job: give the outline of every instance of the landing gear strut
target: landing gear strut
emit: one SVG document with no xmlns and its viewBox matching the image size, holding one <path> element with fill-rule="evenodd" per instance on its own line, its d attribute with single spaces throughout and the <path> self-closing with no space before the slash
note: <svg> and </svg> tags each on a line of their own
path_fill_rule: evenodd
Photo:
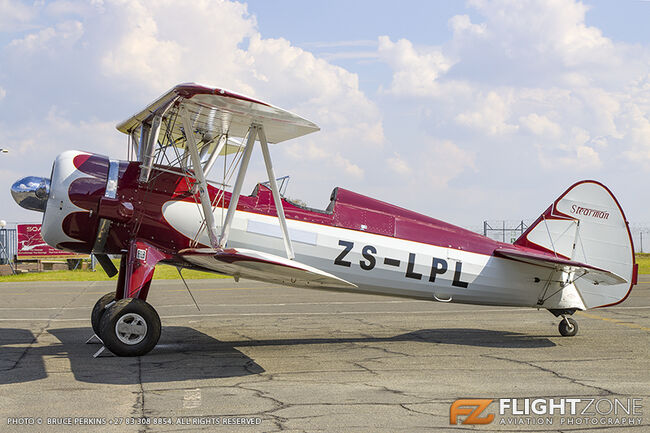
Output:
<svg viewBox="0 0 650 433">
<path fill-rule="evenodd" d="M 578 325 L 577 321 L 569 316 L 575 313 L 576 309 L 549 309 L 548 311 L 556 317 L 561 317 L 561 320 L 558 326 L 559 332 L 562 336 L 566 337 L 575 336 L 578 331 Z"/>
<path fill-rule="evenodd" d="M 559 323 L 558 328 L 561 335 L 565 337 L 575 336 L 578 331 L 578 325 L 577 321 L 570 317 L 563 316 L 563 319 Z"/>
</svg>

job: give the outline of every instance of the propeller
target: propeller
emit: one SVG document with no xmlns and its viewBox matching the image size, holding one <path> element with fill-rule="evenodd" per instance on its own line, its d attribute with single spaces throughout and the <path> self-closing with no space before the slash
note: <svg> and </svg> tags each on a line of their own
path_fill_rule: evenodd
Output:
<svg viewBox="0 0 650 433">
<path fill-rule="evenodd" d="M 104 270 L 108 276 L 110 278 L 118 274 L 118 271 L 112 261 L 107 254 L 99 253 L 94 253 L 95 256 L 98 262 Z"/>
</svg>

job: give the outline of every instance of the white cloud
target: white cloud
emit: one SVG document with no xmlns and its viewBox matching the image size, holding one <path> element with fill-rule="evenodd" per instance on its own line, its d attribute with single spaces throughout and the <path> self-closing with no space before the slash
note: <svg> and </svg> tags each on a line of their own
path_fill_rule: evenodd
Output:
<svg viewBox="0 0 650 433">
<path fill-rule="evenodd" d="M 0 0 L 0 25 L 6 33 L 0 55 L 2 87 L 13 105 L 0 104 L 0 140 L 16 144 L 15 155 L 30 155 L 49 167 L 52 154 L 75 147 L 105 152 L 125 150 L 123 137 L 114 130 L 114 123 L 136 111 L 178 82 L 192 81 L 228 88 L 286 108 L 317 123 L 323 131 L 276 147 L 273 154 L 277 174 L 292 174 L 290 194 L 306 201 L 326 197 L 333 183 L 393 201 L 431 213 L 439 212 L 440 203 L 423 199 L 436 184 L 447 208 L 479 205 L 486 214 L 505 205 L 512 213 L 519 210 L 505 197 L 532 200 L 529 190 L 543 178 L 564 186 L 571 176 L 624 179 L 635 173 L 646 176 L 650 168 L 650 46 L 616 43 L 585 23 L 586 5 L 570 0 L 531 1 L 470 1 L 471 13 L 448 17 L 448 40 L 427 47 L 406 39 L 378 36 L 375 40 L 314 43 L 313 48 L 347 48 L 340 56 L 378 59 L 359 68 L 361 76 L 331 63 L 335 56 L 311 54 L 309 43 L 298 46 L 286 38 L 265 38 L 245 4 L 226 1 L 72 1 L 39 2 L 31 8 L 20 2 Z M 2 27 L 9 15 L 15 17 L 11 28 Z M 264 174 L 263 166 L 251 167 L 253 175 Z M 464 209 L 467 221 L 477 219 Z M 363 92 L 374 85 L 378 92 Z"/>
<path fill-rule="evenodd" d="M 115 0 L 52 0 L 45 1 L 41 0 L 39 1 L 35 1 L 34 4 L 44 7 L 45 12 L 48 16 L 52 16 L 56 18 L 63 17 L 70 15 L 75 15 L 86 16 L 94 11 L 94 10 L 102 12 L 104 11 L 104 4 L 107 3 L 114 2 Z"/>
<path fill-rule="evenodd" d="M 478 204 L 488 213 L 496 215 L 503 204 L 493 191 L 510 191 L 510 195 L 532 200 L 523 189 L 533 187 L 533 180 L 552 177 L 559 188 L 566 187 L 565 183 L 583 178 L 612 179 L 623 182 L 634 173 L 650 172 L 650 46 L 624 44 L 610 40 L 598 29 L 585 23 L 586 5 L 572 0 L 478 1 L 469 1 L 476 14 L 452 16 L 448 21 L 453 36 L 443 44 L 429 47 L 417 46 L 407 40 L 392 41 L 385 37 L 379 39 L 378 56 L 392 71 L 390 86 L 384 89 L 390 105 L 409 112 L 399 118 L 405 129 L 425 132 L 431 139 L 426 146 L 437 146 L 437 152 L 426 154 L 422 139 L 413 150 L 399 146 L 399 156 L 385 158 L 389 171 L 398 174 L 403 163 L 415 173 L 424 171 L 441 173 L 438 181 L 457 191 L 470 191 L 493 198 Z M 457 156 L 457 165 L 472 170 L 472 176 L 462 176 L 463 171 L 445 171 L 444 167 L 425 168 L 416 164 L 424 159 L 445 160 L 455 149 L 474 159 Z M 395 136 L 388 134 L 388 141 L 396 141 Z M 392 109 L 392 117 L 401 115 Z M 445 145 L 447 139 L 454 147 Z"/>
<path fill-rule="evenodd" d="M 43 215 L 19 208 L 10 196 L 9 186 L 19 178 L 30 175 L 46 177 L 50 175 L 53 160 L 61 151 L 74 149 L 90 151 L 120 159 L 126 159 L 126 138 L 115 131 L 115 120 L 101 120 L 95 119 L 83 120 L 73 119 L 72 115 L 52 105 L 44 118 L 18 124 L 8 124 L 0 119 L 0 142 L 2 146 L 10 149 L 9 153 L 0 155 L 0 200 L 8 205 L 2 210 L 2 218 L 10 221 L 39 222 Z"/>
<path fill-rule="evenodd" d="M 572 175 L 578 174 L 589 177 L 587 174 L 602 167 L 603 163 L 598 152 L 594 148 L 587 145 L 578 145 L 572 148 L 568 147 L 563 151 L 557 151 L 551 154 L 538 148 L 540 164 L 546 171 L 558 174 L 566 174 L 568 169 Z"/>
<path fill-rule="evenodd" d="M 69 48 L 81 38 L 84 32 L 83 24 L 78 21 L 74 20 L 72 21 L 66 21 L 59 23 L 54 27 L 48 27 L 37 32 L 31 33 L 22 38 L 11 41 L 9 45 L 9 49 L 15 52 L 32 54 L 45 51 L 50 55 L 56 55 L 56 50 L 64 47 Z"/>
<path fill-rule="evenodd" d="M 396 154 L 386 160 L 387 167 L 402 177 L 407 175 L 409 185 L 434 185 L 438 188 L 447 188 L 449 182 L 462 173 L 468 170 L 472 171 L 476 169 L 475 162 L 475 153 L 464 150 L 450 140 L 441 140 L 424 137 L 418 140 L 419 146 L 418 152 L 407 157 Z"/>
<path fill-rule="evenodd" d="M 378 108 L 359 89 L 358 76 L 315 56 L 311 53 L 295 46 L 285 39 L 264 39 L 257 34 L 251 36 L 247 55 L 256 73 L 249 81 L 261 97 L 315 121 L 324 131 L 306 138 L 307 146 L 302 140 L 285 144 L 288 156 L 296 160 L 304 158 L 323 163 L 324 167 L 342 169 L 353 180 L 363 178 L 364 172 L 360 165 L 366 159 L 367 149 L 382 148 L 384 141 L 382 119 Z"/>
<path fill-rule="evenodd" d="M 323 164 L 336 169 L 341 170 L 348 175 L 354 178 L 362 178 L 364 174 L 363 169 L 343 156 L 340 152 L 333 152 L 329 149 L 320 145 L 314 141 L 309 141 L 300 145 L 282 144 L 287 147 L 287 152 L 292 159 L 303 161 L 308 160 L 310 168 L 318 164 Z"/>
<path fill-rule="evenodd" d="M 30 113 L 17 124 L 11 137 L 21 153 L 32 153 L 46 141 L 54 154 L 76 145 L 77 139 L 64 140 L 62 136 L 85 137 L 87 144 L 79 143 L 80 148 L 107 153 L 122 138 L 114 129 L 114 118 L 125 118 L 177 83 L 191 81 L 226 88 L 264 100 L 297 113 L 319 124 L 324 132 L 280 146 L 274 153 L 274 162 L 279 174 L 286 170 L 313 178 L 314 169 L 333 174 L 343 184 L 361 182 L 365 174 L 368 149 L 381 149 L 385 141 L 381 115 L 376 105 L 359 88 L 358 76 L 280 38 L 264 38 L 257 28 L 256 18 L 248 13 L 246 4 L 228 1 L 188 0 L 151 2 L 134 0 L 85 3 L 63 1 L 51 3 L 37 10 L 41 18 L 47 17 L 48 25 L 14 39 L 6 48 L 5 63 L 0 50 L 0 59 L 16 76 L 29 70 L 29 80 L 37 82 L 66 83 L 69 87 L 61 93 L 71 93 L 75 102 L 84 98 L 78 94 L 92 89 L 96 98 L 79 111 L 68 98 L 56 103 L 58 108 L 47 111 L 40 100 L 37 107 L 43 116 Z M 103 109 L 112 114 L 108 119 L 88 120 L 89 110 Z M 130 111 L 115 112 L 109 108 L 100 108 L 116 99 Z M 38 135 L 24 132 L 39 129 Z M 116 149 L 125 150 L 124 141 Z M 302 161 L 309 161 L 310 166 L 303 167 Z"/>
<path fill-rule="evenodd" d="M 535 113 L 531 113 L 526 116 L 519 117 L 519 121 L 522 126 L 533 134 L 541 136 L 546 136 L 552 139 L 555 139 L 560 137 L 562 133 L 562 129 L 559 124 L 551 120 L 546 116 Z"/>
<path fill-rule="evenodd" d="M 387 164 L 390 169 L 399 175 L 409 175 L 412 171 L 410 165 L 396 153 L 391 157 L 386 159 Z"/>
<path fill-rule="evenodd" d="M 425 106 L 426 120 L 437 124 L 428 132 L 466 138 L 455 140 L 461 147 L 474 148 L 477 139 L 485 145 L 497 144 L 505 151 L 527 144 L 538 147 L 538 160 L 544 170 L 571 163 L 584 168 L 599 169 L 620 159 L 620 151 L 633 145 L 637 151 L 650 146 L 650 140 L 645 140 L 650 97 L 648 73 L 650 54 L 649 48 L 615 43 L 604 36 L 600 30 L 585 24 L 586 5 L 570 0 L 534 1 L 474 0 L 469 3 L 485 21 L 472 24 L 468 15 L 456 15 L 448 21 L 454 37 L 441 47 L 415 47 L 406 39 L 395 43 L 380 37 L 379 54 L 393 71 L 390 95 Z M 614 142 L 620 146 L 615 153 L 609 145 Z M 557 151 L 569 152 L 569 156 L 557 155 Z M 643 104 L 645 111 L 633 108 Z M 499 138 L 499 142 L 491 142 L 490 137 Z M 412 96 L 419 96 L 420 101 L 414 101 Z"/>
<path fill-rule="evenodd" d="M 4 97 L 5 97 L 7 93 L 5 89 L 0 86 L 0 100 L 4 99 Z"/>
<path fill-rule="evenodd" d="M 494 91 L 490 91 L 486 95 L 482 95 L 476 98 L 476 104 L 469 111 L 460 113 L 455 117 L 457 123 L 477 129 L 492 135 L 500 135 L 516 132 L 519 126 L 507 123 L 510 116 L 512 95 L 500 95 Z"/>
<path fill-rule="evenodd" d="M 248 16 L 245 5 L 231 2 L 189 1 L 174 1 L 150 2 L 134 1 L 128 3 L 114 2 L 105 5 L 106 11 L 103 21 L 117 26 L 109 44 L 104 48 L 101 63 L 105 76 L 119 78 L 151 90 L 155 93 L 163 92 L 178 82 L 195 81 L 235 89 L 243 93 L 253 93 L 254 89 L 245 81 L 250 76 L 251 62 L 239 45 L 255 32 L 255 20 Z"/>
<path fill-rule="evenodd" d="M 504 0 L 491 1 L 487 0 L 473 0 L 469 3 L 484 17 L 489 36 L 488 44 L 481 44 L 481 49 L 486 49 L 485 57 L 499 50 L 504 58 L 512 60 L 509 64 L 518 67 L 527 66 L 520 63 L 521 58 L 535 60 L 535 65 L 553 65 L 566 67 L 582 66 L 586 63 L 595 64 L 608 64 L 618 56 L 612 41 L 602 35 L 601 30 L 586 25 L 585 17 L 588 7 L 582 3 L 571 0 L 552 0 L 548 1 L 530 0 L 515 2 Z"/>
<path fill-rule="evenodd" d="M 470 19 L 468 15 L 457 15 L 452 17 L 449 21 L 449 25 L 453 30 L 455 38 L 462 37 L 467 34 L 473 36 L 480 36 L 485 35 L 487 27 L 485 23 L 481 24 L 473 24 Z"/>
<path fill-rule="evenodd" d="M 103 73 L 112 78 L 121 78 L 157 93 L 164 91 L 178 82 L 191 81 L 228 88 L 253 96 L 290 110 L 317 122 L 327 132 L 306 139 L 307 145 L 302 141 L 287 144 L 280 150 L 293 160 L 305 158 L 323 163 L 325 167 L 342 168 L 346 174 L 356 179 L 362 177 L 364 171 L 356 161 L 363 156 L 360 147 L 381 146 L 384 140 L 381 117 L 378 108 L 360 91 L 358 76 L 294 45 L 289 40 L 263 38 L 257 29 L 256 19 L 249 15 L 244 4 L 229 2 L 187 2 L 182 2 L 183 17 L 179 18 L 177 2 L 163 2 L 146 5 L 133 1 L 128 8 L 112 5 L 109 9 L 112 19 L 125 20 L 124 29 L 106 49 L 101 61 Z M 193 28 L 192 32 L 178 32 L 178 28 Z"/>
<path fill-rule="evenodd" d="M 585 145 L 577 146 L 576 153 L 577 158 L 578 162 L 578 165 L 588 168 L 592 169 L 601 167 L 602 165 L 599 154 L 594 149 L 590 147 Z M 568 165 L 575 167 L 576 166 L 575 161 L 570 161 Z"/>
<path fill-rule="evenodd" d="M 629 140 L 628 146 L 624 153 L 627 160 L 633 163 L 641 163 L 646 171 L 650 171 L 650 117 L 647 106 L 642 108 L 639 104 L 628 104 L 625 108 L 625 123 L 623 127 L 630 132 L 624 137 Z"/>
<path fill-rule="evenodd" d="M 425 152 L 422 156 L 422 160 L 426 168 L 423 172 L 426 177 L 429 181 L 429 185 L 447 186 L 448 183 L 466 170 L 475 170 L 475 153 L 465 150 L 449 140 L 440 141 L 434 140 L 426 145 Z"/>
<path fill-rule="evenodd" d="M 34 9 L 24 2 L 13 0 L 0 0 L 0 32 L 6 32 L 19 31 L 29 27 L 29 22 L 33 17 L 35 13 Z"/>
<path fill-rule="evenodd" d="M 30 161 L 45 161 L 46 166 L 50 165 L 55 156 L 62 151 L 68 149 L 87 150 L 115 157 L 124 157 L 126 153 L 126 136 L 116 133 L 115 126 L 116 120 L 79 120 L 71 119 L 70 115 L 57 106 L 51 106 L 44 118 L 38 120 L 38 128 L 31 124 L 11 125 L 0 124 L 0 142 L 10 145 L 12 155 L 19 155 L 23 157 L 28 157 Z"/>
<path fill-rule="evenodd" d="M 304 43 L 300 45 L 305 49 L 314 48 L 330 48 L 353 47 L 377 47 L 377 40 L 346 40 L 344 41 L 332 41 L 310 42 Z"/>
<path fill-rule="evenodd" d="M 440 48 L 432 47 L 416 49 L 411 42 L 405 39 L 401 39 L 393 43 L 388 36 L 380 36 L 378 40 L 379 44 L 378 48 L 379 58 L 389 64 L 393 70 L 393 79 L 388 92 L 396 95 L 423 96 L 437 95 L 439 91 L 437 80 L 439 76 L 449 70 L 454 62 L 445 56 Z"/>
</svg>

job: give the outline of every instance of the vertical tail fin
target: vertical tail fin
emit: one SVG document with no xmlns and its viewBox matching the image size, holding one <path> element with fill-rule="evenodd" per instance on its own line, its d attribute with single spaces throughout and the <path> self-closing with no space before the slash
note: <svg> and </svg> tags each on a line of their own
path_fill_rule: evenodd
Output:
<svg viewBox="0 0 650 433">
<path fill-rule="evenodd" d="M 636 281 L 637 271 L 632 240 L 627 221 L 620 205 L 609 189 L 597 181 L 582 181 L 573 185 L 552 204 L 529 228 L 514 244 L 552 253 L 560 257 L 584 263 L 610 271 L 626 279 L 628 283 L 613 285 L 596 285 L 589 281 L 576 280 L 575 285 L 587 308 L 601 307 L 620 303 L 627 297 Z"/>
</svg>

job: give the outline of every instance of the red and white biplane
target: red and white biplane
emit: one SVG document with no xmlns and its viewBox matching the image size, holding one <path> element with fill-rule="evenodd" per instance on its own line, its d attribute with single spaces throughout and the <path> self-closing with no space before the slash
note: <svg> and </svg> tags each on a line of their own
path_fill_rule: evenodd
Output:
<svg viewBox="0 0 650 433">
<path fill-rule="evenodd" d="M 42 237 L 52 247 L 79 253 L 93 253 L 110 276 L 118 275 L 116 290 L 99 299 L 91 314 L 92 329 L 110 351 L 119 356 L 141 356 L 156 347 L 161 331 L 160 317 L 146 300 L 156 264 L 160 262 L 233 276 L 299 287 L 399 296 L 432 301 L 542 308 L 560 317 L 559 332 L 566 336 L 576 335 L 577 323 L 569 316 L 576 311 L 617 304 L 626 299 L 637 278 L 632 240 L 624 212 L 608 188 L 595 181 L 577 182 L 560 195 L 514 244 L 501 243 L 462 228 L 340 188 L 333 189 L 328 207 L 322 210 L 305 207 L 280 197 L 269 151 L 269 143 L 278 143 L 320 130 L 314 123 L 274 106 L 229 91 L 182 83 L 116 127 L 129 136 L 131 160 L 123 161 L 83 151 L 66 151 L 55 159 L 50 178 L 19 180 L 12 188 L 12 195 L 21 206 L 43 212 Z M 251 196 L 240 195 L 255 143 L 260 145 L 270 185 L 258 184 Z M 221 182 L 208 181 L 209 173 L 223 166 Z M 107 255 L 121 255 L 119 272 Z M 234 177 L 232 189 L 226 184 Z"/>
</svg>

